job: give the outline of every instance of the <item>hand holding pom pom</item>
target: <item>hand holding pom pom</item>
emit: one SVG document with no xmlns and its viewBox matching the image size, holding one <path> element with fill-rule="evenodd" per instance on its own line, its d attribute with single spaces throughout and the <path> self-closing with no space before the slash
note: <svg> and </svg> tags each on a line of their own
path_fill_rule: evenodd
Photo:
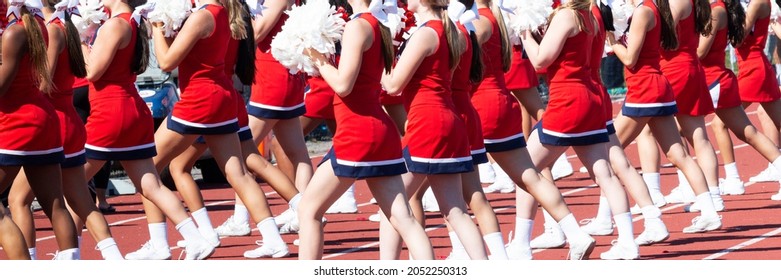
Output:
<svg viewBox="0 0 781 280">
<path fill-rule="evenodd" d="M 77 8 L 78 14 L 74 14 L 71 18 L 73 23 L 79 32 L 79 34 L 83 42 L 88 42 L 93 38 L 101 24 L 106 20 L 108 20 L 108 16 L 104 11 L 102 3 L 98 0 L 80 0 Z"/>
<path fill-rule="evenodd" d="M 503 3 L 504 7 L 499 6 L 502 10 L 507 11 L 510 18 L 510 23 L 509 25 L 514 33 L 519 34 L 523 31 L 527 30 L 536 31 L 538 28 L 547 24 L 547 19 L 553 11 L 553 4 L 552 0 L 516 0 L 513 4 Z"/>
<path fill-rule="evenodd" d="M 271 45 L 271 54 L 293 74 L 304 72 L 312 77 L 320 75 L 311 57 L 304 53 L 308 52 L 315 56 L 314 52 L 327 55 L 336 53 L 335 43 L 340 39 L 346 23 L 337 12 L 335 7 L 331 6 L 327 0 L 313 0 L 302 6 L 294 6 L 291 10 L 286 12 L 289 16 L 281 30 L 273 39 Z"/>
<path fill-rule="evenodd" d="M 192 12 L 190 0 L 156 0 L 152 10 L 148 12 L 148 20 L 152 23 L 162 23 L 161 28 L 163 29 L 165 37 L 174 37 L 178 31 L 182 26 L 185 20 Z"/>
</svg>

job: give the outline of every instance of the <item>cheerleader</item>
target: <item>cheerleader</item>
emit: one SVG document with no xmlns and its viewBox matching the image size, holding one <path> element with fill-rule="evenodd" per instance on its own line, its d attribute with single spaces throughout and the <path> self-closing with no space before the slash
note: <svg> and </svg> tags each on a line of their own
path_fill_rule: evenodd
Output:
<svg viewBox="0 0 781 280">
<path fill-rule="evenodd" d="M 123 259 L 115 241 L 111 236 L 107 222 L 90 196 L 84 176 L 86 130 L 72 103 L 73 86 L 77 77 L 82 78 L 87 74 L 80 46 L 80 37 L 75 27 L 70 20 L 70 9 L 75 8 L 66 1 L 60 3 L 49 1 L 43 11 L 47 19 L 47 26 L 49 47 L 48 56 L 49 70 L 53 73 L 54 91 L 46 95 L 49 101 L 54 107 L 59 118 L 65 157 L 65 161 L 61 164 L 64 194 L 78 228 L 80 230 L 85 223 L 105 260 L 119 260 Z M 30 206 L 34 197 L 26 177 L 18 176 L 9 196 L 9 204 L 12 208 L 14 221 L 23 228 L 30 251 L 31 258 L 35 259 L 35 227 Z"/>
<path fill-rule="evenodd" d="M 647 0 L 639 4 L 634 10 L 632 17 L 632 23 L 628 31 L 626 44 L 619 42 L 612 33 L 607 35 L 608 41 L 617 57 L 626 65 L 626 80 L 628 91 L 622 112 L 614 121 L 619 140 L 625 148 L 640 132 L 647 123 L 670 161 L 684 173 L 697 195 L 696 200 L 702 213 L 692 221 L 692 225 L 683 229 L 684 234 L 716 230 L 721 227 L 721 218 L 717 214 L 703 172 L 686 151 L 675 128 L 677 127 L 672 116 L 677 110 L 672 88 L 666 78 L 662 75 L 659 64 L 660 47 L 666 50 L 678 48 L 678 41 L 675 34 L 673 20 L 668 0 L 651 1 Z"/>
<path fill-rule="evenodd" d="M 304 195 L 298 212 L 301 225 L 299 259 L 322 259 L 323 248 L 322 215 L 356 179 L 366 179 L 369 186 L 380 207 L 409 247 L 412 256 L 416 259 L 433 260 L 433 250 L 423 228 L 415 219 L 408 204 L 401 175 L 406 172 L 397 131 L 391 120 L 382 110 L 379 97 L 381 89 L 379 83 L 383 71 L 391 71 L 393 57 L 390 30 L 374 14 L 384 17 L 380 1 L 355 1 L 349 2 L 355 14 L 347 24 L 341 41 L 342 51 L 338 68 L 334 67 L 325 56 L 314 51 L 307 52 L 314 60 L 323 78 L 338 95 L 334 99 L 334 110 L 338 129 L 334 138 L 334 145 L 318 168 Z"/>
<path fill-rule="evenodd" d="M 107 0 L 102 2 L 105 9 L 111 12 L 111 18 L 103 24 L 93 38 L 91 46 L 81 45 L 86 57 L 87 78 L 90 82 L 90 93 L 91 112 L 86 126 L 87 130 L 86 155 L 88 161 L 85 167 L 87 178 L 91 178 L 103 165 L 108 159 L 120 161 L 131 180 L 149 205 L 159 205 L 164 213 L 176 224 L 176 228 L 187 241 L 186 259 L 204 259 L 213 253 L 215 247 L 202 237 L 176 196 L 161 183 L 152 158 L 156 155 L 153 122 L 150 112 L 136 90 L 134 83 L 137 74 L 143 72 L 148 62 L 147 34 L 145 25 L 141 17 L 131 17 L 132 10 L 125 0 Z M 139 252 L 128 254 L 127 259 L 170 259 L 170 250 L 149 250 L 162 246 L 147 242 Z M 166 232 L 165 224 L 155 230 Z"/>
<path fill-rule="evenodd" d="M 8 186 L 23 167 L 30 186 L 52 224 L 60 251 L 56 253 L 54 259 L 80 259 L 76 230 L 73 221 L 64 205 L 60 165 L 64 159 L 59 123 L 55 109 L 46 99 L 42 93 L 50 93 L 54 86 L 51 74 L 48 70 L 47 53 L 48 35 L 45 31 L 40 1 L 21 1 L 17 0 L 8 2 L 10 12 L 7 19 L 9 23 L 4 29 L 2 44 L 2 63 L 0 69 L 0 140 L 0 186 Z M 8 217 L 4 217 L 0 222 L 4 235 L 0 240 L 10 259 L 31 259 L 24 240 L 19 229 Z"/>
<path fill-rule="evenodd" d="M 304 191 L 312 176 L 313 170 L 304 139 L 303 130 L 298 117 L 305 113 L 304 91 L 305 81 L 303 75 L 293 75 L 270 54 L 270 45 L 273 38 L 281 29 L 288 16 L 284 12 L 294 5 L 300 4 L 298 0 L 274 0 L 264 2 L 263 15 L 255 18 L 253 23 L 255 40 L 257 44 L 256 57 L 256 68 L 262 71 L 256 71 L 256 76 L 252 88 L 252 93 L 248 105 L 249 121 L 254 140 L 257 144 L 273 130 L 274 136 L 287 156 L 292 162 L 295 169 L 294 183 L 299 192 Z M 288 214 L 283 214 L 285 218 L 277 223 L 288 223 L 295 219 L 295 208 L 291 208 Z"/>
<path fill-rule="evenodd" d="M 737 30 L 730 32 L 730 42 L 736 45 L 737 54 L 740 71 L 737 78 L 740 98 L 744 109 L 755 102 L 760 103 L 760 111 L 764 110 L 764 117 L 760 116 L 760 121 L 763 128 L 763 132 L 777 148 L 779 144 L 779 134 L 778 130 L 781 125 L 781 107 L 780 103 L 781 93 L 771 65 L 764 52 L 765 45 L 768 38 L 768 27 L 771 23 L 770 13 L 771 7 L 770 0 L 749 1 L 745 14 L 745 23 L 743 23 L 743 33 L 746 38 L 741 41 Z M 714 121 L 714 128 L 724 162 L 728 180 L 737 177 L 737 169 L 734 163 L 734 154 L 731 141 L 726 130 L 720 128 L 727 124 L 731 131 L 733 127 L 744 127 L 746 123 L 741 123 L 729 125 L 727 120 L 740 120 L 733 118 L 719 117 L 719 122 Z M 770 174 L 781 174 L 774 160 L 773 153 L 763 147 L 762 155 L 772 162 L 765 171 L 749 180 L 754 181 L 773 181 L 778 180 Z M 741 183 L 736 186 L 724 189 L 725 194 L 741 194 L 745 191 Z M 732 18 L 740 17 L 744 14 L 731 8 L 730 19 L 726 22 L 737 24 Z M 781 190 L 778 194 L 771 196 L 772 200 L 781 200 Z M 720 87 L 723 93 L 727 85 L 722 84 Z M 739 26 L 729 28 L 738 28 Z"/>
</svg>

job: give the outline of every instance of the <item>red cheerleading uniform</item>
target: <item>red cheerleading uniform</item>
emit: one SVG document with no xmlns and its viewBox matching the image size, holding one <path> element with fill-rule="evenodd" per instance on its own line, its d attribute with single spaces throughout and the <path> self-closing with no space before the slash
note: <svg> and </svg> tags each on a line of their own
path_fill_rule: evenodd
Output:
<svg viewBox="0 0 781 280">
<path fill-rule="evenodd" d="M 240 141 L 245 141 L 253 139 L 249 124 L 249 118 L 243 96 L 232 86 L 228 89 L 232 90 L 233 95 L 236 99 L 236 110 L 239 128 L 238 135 Z M 227 78 L 231 81 L 234 74 L 238 58 L 238 50 L 240 41 L 232 38 L 229 41 L 228 47 L 225 59 L 225 73 Z"/>
<path fill-rule="evenodd" d="M 483 135 L 479 115 L 475 109 L 471 102 L 471 91 L 472 85 L 470 79 L 471 65 L 473 57 L 472 53 L 473 49 L 469 36 L 469 32 L 465 26 L 459 23 L 457 26 L 466 39 L 466 50 L 461 56 L 459 64 L 453 74 L 453 78 L 451 86 L 452 92 L 452 97 L 455 107 L 456 112 L 463 120 L 467 127 L 468 137 L 473 164 L 480 164 L 488 162 L 485 146 L 483 142 Z"/>
<path fill-rule="evenodd" d="M 507 88 L 501 58 L 501 47 L 502 41 L 498 22 L 489 8 L 482 8 L 478 10 L 480 16 L 489 19 L 492 24 L 492 35 L 489 40 L 482 45 L 484 68 L 484 78 L 479 85 L 474 87 L 471 100 L 479 115 L 483 132 L 484 141 L 487 152 L 499 152 L 522 148 L 526 146 L 522 129 L 522 114 L 520 104 Z"/>
<path fill-rule="evenodd" d="M 401 141 L 395 126 L 390 118 L 383 110 L 380 103 L 381 79 L 384 68 L 383 58 L 381 52 L 382 40 L 380 30 L 380 24 L 375 17 L 368 13 L 362 13 L 353 20 L 362 19 L 369 23 L 373 30 L 373 42 L 371 47 L 362 54 L 362 60 L 358 76 L 351 94 L 344 97 L 334 96 L 333 107 L 338 128 L 333 138 L 333 147 L 323 160 L 330 160 L 335 174 L 339 176 L 360 179 L 364 178 L 399 175 L 407 172 L 401 150 Z"/>
<path fill-rule="evenodd" d="M 248 106 L 248 112 L 255 117 L 269 119 L 291 119 L 296 118 L 304 114 L 306 110 L 304 99 L 305 80 L 304 75 L 300 74 L 293 75 L 273 57 L 270 51 L 270 44 L 277 33 L 280 32 L 288 16 L 284 12 L 271 30 L 259 44 L 256 53 L 256 75 L 255 82 L 252 86 L 252 92 Z"/>
<path fill-rule="evenodd" d="M 601 61 L 604 53 L 605 45 L 605 41 L 607 34 L 600 9 L 596 6 L 592 6 L 591 11 L 595 18 L 598 29 L 591 46 L 590 67 L 592 80 L 602 96 L 602 101 L 605 117 L 606 128 L 609 136 L 616 133 L 613 121 L 612 100 L 603 83 L 600 75 Z"/>
<path fill-rule="evenodd" d="M 60 134 L 63 141 L 65 160 L 61 165 L 64 168 L 68 168 L 80 166 L 86 164 L 85 148 L 87 134 L 85 127 L 73 104 L 73 91 L 74 85 L 77 79 L 71 72 L 70 58 L 67 46 L 58 55 L 56 68 L 53 74 L 53 79 L 55 90 L 48 95 L 49 100 L 55 109 L 60 122 Z M 59 19 L 55 19 L 48 24 L 54 24 L 65 33 L 65 26 Z"/>
<path fill-rule="evenodd" d="M 401 42 L 405 42 L 404 35 L 405 33 L 410 31 L 411 28 L 415 26 L 415 19 L 413 14 L 406 9 L 406 4 L 402 4 L 402 2 L 398 2 L 400 7 L 403 5 L 405 10 L 407 13 L 407 18 L 404 22 L 405 25 L 400 32 L 395 35 L 394 41 Z M 402 95 L 397 95 L 395 96 L 389 95 L 384 89 L 380 95 L 380 100 L 382 105 L 400 105 L 404 104 L 404 99 Z M 399 46 L 395 46 L 395 52 L 397 55 L 402 44 L 397 45 Z"/>
<path fill-rule="evenodd" d="M 114 16 L 130 24 L 131 30 L 130 41 L 126 47 L 117 50 L 109 66 L 99 80 L 90 82 L 89 95 L 89 101 L 91 105 L 90 114 L 86 123 L 87 137 L 85 148 L 87 158 L 99 160 L 135 160 L 151 158 L 157 155 L 154 140 L 154 123 L 151 112 L 139 94 L 135 85 L 136 75 L 132 71 L 131 67 L 135 51 L 137 24 L 129 12 Z"/>
<path fill-rule="evenodd" d="M 406 133 L 403 139 L 404 155 L 410 172 L 422 174 L 446 174 L 470 172 L 474 170 L 467 137 L 467 130 L 463 121 L 456 113 L 451 94 L 452 74 L 450 68 L 449 48 L 442 20 L 432 20 L 425 23 L 421 28 L 431 28 L 438 34 L 439 45 L 435 53 L 425 58 L 420 65 L 403 91 L 405 106 L 408 112 L 408 119 Z M 339 127 L 337 132 L 343 128 Z"/>
<path fill-rule="evenodd" d="M 662 58 L 660 64 L 663 75 L 667 78 L 672 88 L 675 95 L 679 114 L 683 114 L 691 116 L 703 116 L 712 113 L 714 109 L 712 101 L 707 86 L 704 71 L 698 59 L 697 52 L 700 37 L 696 30 L 695 22 L 696 14 L 696 4 L 692 1 L 690 1 L 693 7 L 690 15 L 686 18 L 680 20 L 677 26 L 677 31 L 679 43 L 678 49 L 674 50 L 662 50 L 661 54 Z"/>
<path fill-rule="evenodd" d="M 739 91 L 737 78 L 733 72 L 725 66 L 726 49 L 728 44 L 728 28 L 725 27 L 714 35 L 714 41 L 707 55 L 701 61 L 705 71 L 706 82 L 709 86 L 711 98 L 713 102 L 713 106 L 717 109 L 733 108 L 742 105 Z M 723 8 L 728 12 L 723 0 L 717 0 L 710 5 L 712 9 L 719 7 Z"/>
<path fill-rule="evenodd" d="M 661 37 L 661 16 L 655 4 L 651 1 L 644 1 L 640 5 L 650 8 L 654 12 L 655 27 L 647 32 L 636 65 L 632 68 L 625 67 L 625 76 L 627 91 L 622 110 L 622 115 L 633 117 L 662 116 L 667 116 L 674 115 L 677 111 L 676 101 L 671 87 L 668 81 L 662 74 L 660 67 Z"/>
<path fill-rule="evenodd" d="M 214 18 L 215 26 L 211 36 L 198 40 L 179 66 L 179 83 L 181 90 L 180 100 L 175 104 L 171 115 L 168 120 L 168 129 L 183 134 L 195 134 L 208 135 L 236 133 L 239 129 L 236 110 L 237 106 L 236 94 L 231 80 L 226 76 L 225 61 L 231 36 L 229 27 L 227 11 L 223 7 L 215 5 L 205 5 L 199 10 L 207 10 Z"/>
<path fill-rule="evenodd" d="M 308 78 L 309 89 L 305 94 L 305 98 L 304 98 L 306 110 L 305 116 L 309 118 L 316 119 L 335 120 L 334 107 L 333 108 L 335 92 L 333 90 L 321 76 Z M 335 63 L 338 65 L 338 56 Z"/>
<path fill-rule="evenodd" d="M 62 163 L 64 156 L 58 118 L 54 108 L 39 91 L 29 51 L 21 57 L 16 74 L 4 95 L 0 97 L 0 166 L 48 165 Z M 36 18 L 43 32 L 44 38 L 49 40 L 41 18 Z M 14 20 L 10 22 L 7 28 L 14 24 L 18 24 L 23 27 L 23 22 Z"/>
<path fill-rule="evenodd" d="M 522 45 L 514 45 L 512 52 L 512 63 L 508 72 L 504 75 L 508 89 L 512 91 L 526 89 L 535 87 L 539 85 L 539 82 L 534 67 L 525 55 Z"/>
<path fill-rule="evenodd" d="M 752 31 L 747 34 L 742 44 L 737 49 L 737 55 L 739 67 L 738 76 L 740 97 L 743 102 L 768 102 L 778 100 L 781 96 L 781 91 L 779 91 L 779 85 L 771 65 L 764 52 L 769 30 L 770 17 L 757 20 Z"/>
<path fill-rule="evenodd" d="M 547 82 L 550 86 L 549 101 L 542 118 L 535 127 L 539 134 L 540 142 L 547 145 L 562 146 L 583 146 L 609 142 L 604 118 L 594 118 L 590 116 L 595 112 L 603 112 L 603 94 L 595 87 L 590 70 L 591 49 L 596 32 L 593 27 L 590 11 L 577 11 L 584 20 L 585 30 L 580 31 L 577 35 L 567 38 L 559 55 L 548 68 Z"/>
</svg>

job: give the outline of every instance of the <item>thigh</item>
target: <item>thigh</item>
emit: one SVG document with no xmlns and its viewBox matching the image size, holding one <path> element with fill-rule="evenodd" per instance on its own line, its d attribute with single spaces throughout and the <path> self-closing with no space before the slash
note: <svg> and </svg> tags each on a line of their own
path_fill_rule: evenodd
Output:
<svg viewBox="0 0 781 280">
<path fill-rule="evenodd" d="M 648 117 L 628 117 L 620 114 L 614 119 L 614 124 L 619 141 L 624 148 L 630 144 L 642 131 L 648 122 L 650 118 Z M 675 124 L 672 125 L 675 127 Z"/>
<path fill-rule="evenodd" d="M 533 130 L 527 143 L 527 148 L 532 162 L 537 170 L 540 170 L 546 168 L 551 167 L 558 157 L 565 152 L 568 147 L 564 146 L 556 146 L 541 144 L 539 137 L 539 129 Z"/>
</svg>

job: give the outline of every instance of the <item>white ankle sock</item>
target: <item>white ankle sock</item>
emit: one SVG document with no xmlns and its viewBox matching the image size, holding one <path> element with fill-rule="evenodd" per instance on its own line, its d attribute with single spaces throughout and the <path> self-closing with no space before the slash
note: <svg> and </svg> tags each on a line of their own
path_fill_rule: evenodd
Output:
<svg viewBox="0 0 781 280">
<path fill-rule="evenodd" d="M 457 235 L 454 231 L 449 231 L 448 234 L 451 244 L 453 251 L 465 251 L 465 248 L 461 242 Z"/>
<path fill-rule="evenodd" d="M 781 156 L 773 161 L 771 165 L 776 168 L 777 173 L 781 174 Z"/>
<path fill-rule="evenodd" d="M 77 248 L 72 248 L 57 252 L 58 257 L 62 260 L 80 260 L 80 250 Z"/>
<path fill-rule="evenodd" d="M 515 228 L 513 242 L 518 244 L 522 248 L 526 248 L 526 249 L 530 248 L 530 243 L 533 226 L 533 220 L 521 218 L 516 217 L 515 222 Z"/>
<path fill-rule="evenodd" d="M 150 235 L 150 240 L 152 244 L 156 247 L 161 248 L 168 248 L 167 228 L 167 224 L 164 222 L 160 223 L 156 223 L 148 224 L 148 228 Z"/>
<path fill-rule="evenodd" d="M 625 212 L 627 213 L 622 213 L 614 215 L 614 219 L 616 226 L 618 230 L 618 242 L 622 243 L 626 242 L 634 244 L 634 238 L 632 222 L 632 218 L 630 212 Z"/>
<path fill-rule="evenodd" d="M 248 210 L 245 205 L 241 204 L 236 204 L 234 207 L 234 212 L 233 216 L 235 221 L 247 222 L 248 224 L 249 219 L 249 215 Z"/>
<path fill-rule="evenodd" d="M 273 246 L 286 246 L 285 243 L 281 237 L 279 231 L 273 218 L 269 217 L 257 224 L 257 227 L 262 237 L 264 243 Z"/>
<path fill-rule="evenodd" d="M 661 212 L 659 208 L 653 205 L 648 205 L 650 206 L 643 207 L 641 210 L 644 219 L 656 219 L 660 218 L 662 213 Z"/>
<path fill-rule="evenodd" d="M 566 216 L 558 222 L 560 229 L 568 240 L 572 240 L 578 238 L 590 237 L 586 233 L 582 231 L 577 221 L 572 213 Z"/>
<path fill-rule="evenodd" d="M 677 169 L 677 175 L 679 182 L 679 186 L 690 186 L 690 185 L 683 172 L 679 169 Z"/>
<path fill-rule="evenodd" d="M 735 162 L 731 162 L 733 163 L 724 164 L 725 176 L 725 178 L 733 178 L 740 179 L 740 178 L 737 167 Z"/>
<path fill-rule="evenodd" d="M 660 191 L 660 173 L 643 173 L 642 176 L 643 180 L 646 184 L 650 192 L 651 191 Z"/>
<path fill-rule="evenodd" d="M 603 196 L 600 196 L 599 199 L 598 210 L 597 214 L 595 218 L 596 221 L 604 221 L 611 222 L 611 218 L 612 216 L 610 207 L 607 198 Z"/>
<path fill-rule="evenodd" d="M 198 230 L 195 224 L 191 218 L 188 218 L 176 225 L 176 229 L 188 243 L 192 244 L 197 241 L 204 239 Z"/>
<path fill-rule="evenodd" d="M 699 195 L 696 196 L 696 203 L 698 204 L 701 211 L 702 216 L 710 217 L 714 217 L 717 216 L 717 213 L 711 197 L 711 195 L 708 191 L 708 193 L 703 193 Z"/>
<path fill-rule="evenodd" d="M 191 213 L 192 217 L 197 225 L 199 232 L 204 236 L 214 235 L 214 228 L 211 222 L 207 211 L 205 207 L 197 210 Z"/>
<path fill-rule="evenodd" d="M 124 259 L 114 239 L 110 237 L 105 239 L 104 239 L 97 243 L 97 248 L 101 253 L 104 260 L 122 260 Z"/>
<path fill-rule="evenodd" d="M 292 209 L 297 211 L 299 203 L 302 197 L 302 195 L 301 193 L 297 193 L 288 203 L 289 205 Z"/>
<path fill-rule="evenodd" d="M 495 233 L 490 233 L 483 236 L 483 239 L 490 252 L 492 259 L 499 260 L 507 260 L 508 258 L 505 247 L 505 244 L 501 232 L 493 232 Z"/>
<path fill-rule="evenodd" d="M 37 259 L 36 254 L 37 256 L 37 251 L 35 247 L 31 247 L 33 248 L 28 248 L 28 252 L 31 258 L 31 260 L 35 260 Z"/>
</svg>

